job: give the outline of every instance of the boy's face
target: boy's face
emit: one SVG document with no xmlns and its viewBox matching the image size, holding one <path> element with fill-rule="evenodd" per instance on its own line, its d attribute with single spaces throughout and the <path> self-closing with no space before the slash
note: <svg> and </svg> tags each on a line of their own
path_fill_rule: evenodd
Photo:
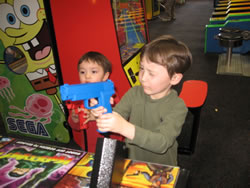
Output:
<svg viewBox="0 0 250 188">
<path fill-rule="evenodd" d="M 79 75 L 80 83 L 89 83 L 105 81 L 107 80 L 109 76 L 109 72 L 105 73 L 102 67 L 96 63 L 91 61 L 84 61 L 79 65 L 79 69 L 78 71 Z"/>
<path fill-rule="evenodd" d="M 139 80 L 144 90 L 145 94 L 149 95 L 152 99 L 159 99 L 165 96 L 169 93 L 171 86 L 174 85 L 178 84 L 182 77 L 182 74 L 174 74 L 171 79 L 170 77 L 167 70 L 164 66 L 154 63 L 148 60 L 147 58 L 143 57 L 143 58 L 140 64 Z"/>
</svg>

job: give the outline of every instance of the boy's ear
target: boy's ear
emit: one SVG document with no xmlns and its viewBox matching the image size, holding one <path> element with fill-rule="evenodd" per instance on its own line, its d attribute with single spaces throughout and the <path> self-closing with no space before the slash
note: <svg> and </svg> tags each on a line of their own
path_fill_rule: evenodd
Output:
<svg viewBox="0 0 250 188">
<path fill-rule="evenodd" d="M 107 72 L 104 74 L 103 81 L 105 81 L 109 78 L 110 74 L 110 72 Z"/>
<path fill-rule="evenodd" d="M 183 74 L 181 73 L 176 73 L 172 76 L 171 80 L 171 84 L 173 85 L 177 85 L 181 80 L 183 78 Z"/>
</svg>

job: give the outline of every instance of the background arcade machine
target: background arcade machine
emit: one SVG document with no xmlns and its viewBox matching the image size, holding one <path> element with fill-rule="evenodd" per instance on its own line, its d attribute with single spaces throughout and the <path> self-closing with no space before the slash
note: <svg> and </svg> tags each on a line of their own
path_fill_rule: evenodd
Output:
<svg viewBox="0 0 250 188">
<path fill-rule="evenodd" d="M 72 84 L 78 84 L 79 80 L 77 68 L 78 61 L 83 54 L 89 51 L 97 51 L 105 55 L 112 62 L 112 73 L 110 79 L 114 82 L 117 94 L 121 98 L 127 90 L 131 87 L 139 84 L 138 78 L 140 54 L 141 49 L 148 41 L 147 23 L 144 16 L 144 0 L 103 0 L 99 1 L 93 0 L 77 0 L 73 1 L 63 0 L 52 0 L 50 1 L 45 1 L 47 12 L 50 12 L 51 30 L 54 30 L 55 41 L 58 54 L 58 62 L 60 62 L 60 71 L 62 75 L 63 83 Z M 83 134 L 79 135 L 73 139 L 83 148 Z M 88 135 L 88 140 L 91 139 L 91 135 Z"/>
<path fill-rule="evenodd" d="M 250 6 L 246 2 L 243 7 L 241 4 L 236 2 L 229 5 L 239 5 L 237 6 L 229 6 L 232 7 L 237 7 L 237 9 L 243 9 L 243 13 L 239 11 L 227 15 L 224 19 L 213 19 L 212 22 L 210 18 L 210 24 L 206 25 L 205 48 L 205 53 L 220 53 L 217 68 L 217 74 L 226 74 L 242 76 L 250 76 L 250 66 L 249 62 L 250 42 L 249 38 L 250 24 L 250 7 L 248 7 L 248 12 L 244 11 L 246 6 Z M 214 18 L 219 18 L 218 15 L 213 14 Z M 224 6 L 217 6 L 221 8 Z M 228 10 L 231 11 L 230 7 Z"/>
<path fill-rule="evenodd" d="M 205 53 L 222 53 L 227 51 L 227 49 L 220 45 L 218 40 L 214 37 L 219 34 L 220 27 L 221 28 L 236 28 L 242 30 L 250 30 L 250 1 L 238 0 L 232 0 L 227 2 L 226 5 L 228 6 L 221 6 L 225 4 L 219 3 L 222 1 L 219 1 L 210 19 L 210 24 L 206 25 L 205 48 Z M 241 46 L 233 49 L 233 52 L 242 54 L 247 53 L 250 49 L 250 41 L 245 40 Z M 223 10 L 222 7 L 226 7 Z"/>
<path fill-rule="evenodd" d="M 13 0 L 11 1 L 0 1 L 0 91 L 0 115 L 2 116 L 1 131 L 11 134 L 14 136 L 27 137 L 65 143 L 68 143 L 70 139 L 68 130 L 64 127 L 65 117 L 58 91 L 58 75 L 55 67 L 53 51 L 51 47 L 52 42 L 49 33 L 43 0 L 22 1 Z"/>
<path fill-rule="evenodd" d="M 148 20 L 150 20 L 156 17 L 160 14 L 160 2 L 157 0 L 145 0 L 146 14 L 147 21 Z"/>
<path fill-rule="evenodd" d="M 244 19 L 250 18 L 250 9 L 246 11 L 229 12 L 228 14 L 224 15 L 212 15 L 212 16 L 209 21 L 211 25 L 212 24 L 223 24 L 227 21 L 231 20 Z M 215 6 L 215 10 L 224 10 L 225 13 L 225 10 L 229 10 L 231 7 L 238 8 L 242 6 L 243 7 L 245 7 L 250 6 L 250 0 L 233 0 L 229 1 L 219 1 Z"/>
</svg>

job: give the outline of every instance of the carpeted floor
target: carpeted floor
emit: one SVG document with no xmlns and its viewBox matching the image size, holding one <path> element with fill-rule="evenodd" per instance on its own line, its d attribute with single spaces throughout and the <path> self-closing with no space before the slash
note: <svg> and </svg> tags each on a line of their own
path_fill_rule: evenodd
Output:
<svg viewBox="0 0 250 188">
<path fill-rule="evenodd" d="M 214 9 L 213 4 L 214 0 L 186 0 L 186 4 L 176 5 L 176 20 L 171 22 L 163 22 L 156 18 L 148 22 L 149 32 L 149 36 L 151 40 L 163 34 L 170 34 L 188 45 L 193 55 L 193 63 L 192 67 L 185 75 L 183 80 L 205 80 L 208 84 L 208 94 L 206 102 L 202 110 L 198 138 L 194 155 L 179 155 L 179 165 L 189 170 L 191 175 L 189 188 L 244 188 L 249 187 L 249 175 L 248 171 L 249 167 L 249 143 L 250 111 L 250 77 L 226 75 L 216 74 L 219 54 L 204 54 L 205 25 L 209 23 L 209 19 Z M 182 84 L 175 88 L 180 91 Z"/>
</svg>

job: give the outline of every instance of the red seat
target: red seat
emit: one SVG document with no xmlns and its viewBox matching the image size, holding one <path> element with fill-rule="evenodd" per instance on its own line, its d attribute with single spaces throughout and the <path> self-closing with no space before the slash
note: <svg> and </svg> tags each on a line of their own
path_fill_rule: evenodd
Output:
<svg viewBox="0 0 250 188">
<path fill-rule="evenodd" d="M 203 105 L 207 96 L 207 94 L 208 86 L 206 82 L 199 80 L 188 80 L 183 83 L 182 89 L 180 94 L 179 97 L 181 97 L 184 101 L 187 107 L 195 108 Z"/>
<path fill-rule="evenodd" d="M 179 97 L 183 99 L 186 105 L 193 116 L 193 123 L 191 128 L 191 133 L 189 133 L 190 129 L 188 129 L 189 125 L 183 126 L 183 128 L 181 134 L 178 138 L 178 142 L 180 143 L 178 149 L 178 153 L 183 154 L 190 154 L 194 153 L 195 149 L 196 142 L 198 134 L 200 116 L 201 110 L 205 102 L 207 96 L 208 86 L 206 82 L 199 80 L 187 80 L 189 81 L 184 81 Z M 184 137 L 190 139 L 187 141 L 185 140 L 183 141 Z M 190 113 L 187 114 L 190 115 Z M 186 117 L 189 118 L 189 116 Z"/>
</svg>

